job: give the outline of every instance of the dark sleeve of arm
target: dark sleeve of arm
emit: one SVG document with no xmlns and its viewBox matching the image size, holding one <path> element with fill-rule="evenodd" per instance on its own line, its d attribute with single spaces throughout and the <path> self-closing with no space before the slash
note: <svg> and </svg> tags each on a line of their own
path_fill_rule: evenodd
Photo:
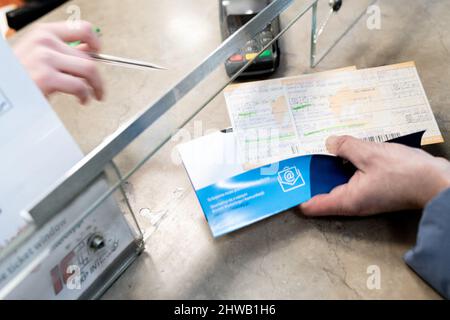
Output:
<svg viewBox="0 0 450 320">
<path fill-rule="evenodd" d="M 408 265 L 435 289 L 445 297 L 450 300 L 450 189 L 447 189 L 436 197 L 426 206 L 420 223 L 416 246 L 405 254 L 405 260 Z"/>
</svg>

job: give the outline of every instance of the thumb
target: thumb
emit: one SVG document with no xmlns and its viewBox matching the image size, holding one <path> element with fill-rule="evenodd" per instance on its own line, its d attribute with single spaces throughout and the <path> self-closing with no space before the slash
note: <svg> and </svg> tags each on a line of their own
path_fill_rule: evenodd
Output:
<svg viewBox="0 0 450 320">
<path fill-rule="evenodd" d="M 345 159 L 349 161 L 359 169 L 364 169 L 369 163 L 373 155 L 374 143 L 368 142 L 355 138 L 351 136 L 346 135 L 344 136 L 330 136 L 326 141 L 326 146 L 329 152 L 337 156 Z"/>
</svg>

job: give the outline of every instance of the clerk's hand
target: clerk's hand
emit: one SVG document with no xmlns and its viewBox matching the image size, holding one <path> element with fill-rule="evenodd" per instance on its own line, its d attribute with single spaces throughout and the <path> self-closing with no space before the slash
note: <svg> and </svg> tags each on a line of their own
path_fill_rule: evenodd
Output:
<svg viewBox="0 0 450 320">
<path fill-rule="evenodd" d="M 64 22 L 51 23 L 38 25 L 14 46 L 14 51 L 21 62 L 28 71 L 31 77 L 46 96 L 56 92 L 61 92 L 77 96 L 82 104 L 86 104 L 92 95 L 98 100 L 101 100 L 104 94 L 102 80 L 94 62 L 90 59 L 85 51 L 99 52 L 100 42 L 90 23 L 81 20 L 78 28 L 71 28 Z M 72 48 L 66 43 L 80 40 L 82 44 L 78 47 Z"/>
<path fill-rule="evenodd" d="M 393 143 L 377 143 L 367 142 L 348 136 L 330 137 L 327 141 L 327 148 L 329 152 L 345 159 L 354 164 L 357 170 L 348 183 L 337 187 L 328 194 L 318 195 L 300 206 L 303 213 L 308 216 L 343 215 L 352 215 L 361 216 L 394 211 L 423 208 L 429 201 L 442 191 L 450 187 L 450 164 L 446 159 L 434 157 L 420 149 L 416 149 Z"/>
</svg>

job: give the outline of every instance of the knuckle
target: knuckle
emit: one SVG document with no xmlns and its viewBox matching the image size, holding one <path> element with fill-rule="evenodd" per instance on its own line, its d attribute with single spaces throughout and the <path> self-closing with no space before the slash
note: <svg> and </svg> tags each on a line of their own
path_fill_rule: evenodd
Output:
<svg viewBox="0 0 450 320">
<path fill-rule="evenodd" d="M 74 83 L 72 88 L 75 95 L 80 96 L 86 96 L 87 88 L 85 84 L 81 81 L 78 81 Z"/>
<path fill-rule="evenodd" d="M 93 25 L 91 23 L 85 20 L 81 20 L 80 23 L 80 28 L 84 29 L 82 30 L 91 31 L 93 27 Z"/>
<path fill-rule="evenodd" d="M 47 47 L 53 47 L 55 43 L 55 39 L 54 38 L 51 34 L 44 32 L 43 33 L 39 33 L 39 34 L 36 40 L 36 44 L 39 45 Z"/>
<path fill-rule="evenodd" d="M 34 81 L 40 85 L 38 86 L 42 86 L 51 87 L 52 85 L 52 79 L 53 79 L 51 71 L 45 68 L 44 68 L 38 72 L 35 77 Z"/>
<path fill-rule="evenodd" d="M 340 137 L 337 142 L 337 147 L 340 154 L 344 154 L 350 157 L 352 156 L 357 157 L 360 166 L 369 166 L 374 160 L 379 153 L 380 144 L 369 142 L 363 141 L 352 136 L 347 135 Z"/>
<path fill-rule="evenodd" d="M 86 60 L 85 64 L 84 65 L 84 69 L 88 76 L 91 76 L 96 74 L 97 70 L 96 64 L 94 62 L 90 60 Z"/>
<path fill-rule="evenodd" d="M 91 37 L 93 34 L 92 27 L 93 29 L 92 24 L 86 21 L 80 21 L 79 30 L 80 33 L 85 37 Z"/>
<path fill-rule="evenodd" d="M 51 63 L 53 59 L 53 53 L 50 49 L 46 48 L 38 48 L 36 53 L 35 56 L 38 61 L 47 65 Z"/>
<path fill-rule="evenodd" d="M 346 150 L 351 147 L 353 137 L 346 135 L 343 136 L 339 136 L 336 140 L 335 142 L 336 146 L 336 150 L 339 152 L 342 152 Z"/>
</svg>

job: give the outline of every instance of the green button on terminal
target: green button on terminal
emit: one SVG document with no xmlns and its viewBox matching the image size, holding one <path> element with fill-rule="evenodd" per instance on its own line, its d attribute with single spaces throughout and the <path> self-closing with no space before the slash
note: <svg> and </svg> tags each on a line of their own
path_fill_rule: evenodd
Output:
<svg viewBox="0 0 450 320">
<path fill-rule="evenodd" d="M 260 58 L 269 57 L 272 55 L 272 51 L 270 50 L 266 50 L 262 52 L 259 56 Z"/>
</svg>

